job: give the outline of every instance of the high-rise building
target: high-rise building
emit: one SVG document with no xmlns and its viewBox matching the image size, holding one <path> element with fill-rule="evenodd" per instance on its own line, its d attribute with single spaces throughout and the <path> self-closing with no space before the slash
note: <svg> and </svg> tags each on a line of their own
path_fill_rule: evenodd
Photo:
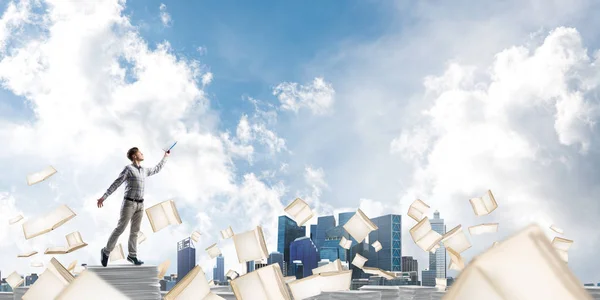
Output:
<svg viewBox="0 0 600 300">
<path fill-rule="evenodd" d="M 370 245 L 363 240 L 362 242 L 355 245 L 350 248 L 350 255 L 348 259 L 349 265 L 350 270 L 352 270 L 352 279 L 368 278 L 370 275 L 366 273 L 361 269 L 350 263 L 354 260 L 357 253 L 364 257 L 368 258 L 369 249 Z"/>
<path fill-rule="evenodd" d="M 26 286 L 30 286 L 34 284 L 38 278 L 38 275 L 35 273 L 33 273 L 28 276 L 26 276 L 25 283 Z"/>
<path fill-rule="evenodd" d="M 283 262 L 284 262 L 283 258 L 283 254 L 278 252 L 273 252 L 271 253 L 270 253 L 268 258 L 267 260 L 267 264 L 269 265 L 274 263 L 278 263 L 281 269 L 283 275 L 284 268 L 283 270 Z"/>
<path fill-rule="evenodd" d="M 195 267 L 196 263 L 196 250 L 190 238 L 186 238 L 186 239 L 179 241 L 177 247 L 177 282 L 186 275 L 190 271 Z"/>
<path fill-rule="evenodd" d="M 378 228 L 378 229 L 369 233 L 369 243 L 371 244 L 378 240 L 381 245 L 382 249 L 376 252 L 374 248 L 370 246 L 366 264 L 367 266 L 381 269 L 386 271 L 397 272 L 401 271 L 401 219 L 401 215 L 390 214 L 373 218 L 371 220 Z"/>
<path fill-rule="evenodd" d="M 435 278 L 446 278 L 446 252 L 445 248 L 441 242 L 439 244 L 440 246 L 435 253 L 429 253 L 429 270 L 435 270 Z M 434 217 L 430 221 L 431 226 L 434 231 L 442 235 L 446 234 L 446 227 L 444 223 L 444 219 L 440 219 L 440 213 L 436 210 L 434 213 Z"/>
<path fill-rule="evenodd" d="M 268 265 L 267 263 L 259 262 L 255 262 L 255 270 L 257 270 L 263 267 L 269 266 Z"/>
<path fill-rule="evenodd" d="M 214 268 L 213 269 L 213 280 L 216 281 L 221 282 L 225 282 L 225 277 L 224 262 L 224 258 L 221 253 L 216 259 L 216 264 Z"/>
<path fill-rule="evenodd" d="M 414 271 L 418 272 L 419 271 L 418 266 L 418 261 L 411 256 L 403 256 L 402 259 L 402 268 L 401 266 L 402 272 L 409 272 Z"/>
<path fill-rule="evenodd" d="M 327 231 L 335 227 L 336 226 L 335 222 L 335 218 L 332 214 L 331 216 L 324 216 L 318 217 L 317 224 L 317 228 L 315 241 L 314 243 L 318 250 L 322 247 L 325 241 L 326 237 Z"/>
<path fill-rule="evenodd" d="M 290 248 L 290 257 L 291 261 L 301 261 L 303 268 L 303 274 L 302 278 L 312 275 L 312 269 L 313 269 L 318 267 L 319 255 L 318 251 L 312 240 L 307 237 L 300 237 L 291 243 Z M 296 276 L 298 279 L 298 275 L 296 272 Z"/>
<path fill-rule="evenodd" d="M 287 216 L 283 215 L 278 217 L 278 232 L 277 251 L 283 254 L 284 266 L 284 276 L 287 276 L 287 272 L 290 262 L 291 264 L 290 255 L 290 244 L 297 238 L 306 236 L 306 226 L 297 226 L 296 222 Z"/>
<path fill-rule="evenodd" d="M 314 243 L 316 242 L 316 238 L 317 226 L 316 224 L 312 224 L 311 226 L 310 224 L 310 238 L 313 242 Z"/>
<path fill-rule="evenodd" d="M 436 280 L 435 282 L 436 274 L 436 270 L 427 270 L 427 269 L 422 271 L 422 286 L 429 286 L 431 287 L 436 285 Z"/>
<path fill-rule="evenodd" d="M 334 261 L 339 258 L 342 261 L 347 261 L 347 250 L 341 247 L 339 244 L 342 237 L 349 239 L 350 235 L 346 232 L 342 226 L 339 225 L 330 229 L 326 233 L 326 238 L 323 244 L 319 250 L 320 259 L 325 259 L 330 261 Z"/>
<path fill-rule="evenodd" d="M 255 261 L 250 261 L 246 262 L 246 273 L 249 273 L 255 270 Z"/>
</svg>

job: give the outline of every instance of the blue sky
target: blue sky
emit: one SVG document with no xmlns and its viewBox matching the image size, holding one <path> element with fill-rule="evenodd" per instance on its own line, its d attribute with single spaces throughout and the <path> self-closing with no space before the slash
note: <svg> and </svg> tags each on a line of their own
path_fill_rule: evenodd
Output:
<svg viewBox="0 0 600 300">
<path fill-rule="evenodd" d="M 25 0 L 7 12 L 8 1 L 0 1 L 3 12 L 0 39 L 11 50 L 0 52 L 0 137 L 7 145 L 0 162 L 8 171 L 0 173 L 0 223 L 20 213 L 27 217 L 43 213 L 56 203 L 68 203 L 79 216 L 59 230 L 33 241 L 23 241 L 17 227 L 0 227 L 0 253 L 8 256 L 62 242 L 69 231 L 79 230 L 90 245 L 66 258 L 93 262 L 116 222 L 122 187 L 101 211 L 92 206 L 127 162 L 123 153 L 132 145 L 143 147 L 149 167 L 160 160 L 160 149 L 176 138 L 180 140 L 164 171 L 151 180 L 147 194 L 152 203 L 175 198 L 185 223 L 152 234 L 140 252 L 151 265 L 174 258 L 175 243 L 194 230 L 202 231 L 198 262 L 209 275 L 214 264 L 201 250 L 218 241 L 226 258 L 226 268 L 239 269 L 231 241 L 219 241 L 218 231 L 231 225 L 236 233 L 263 225 L 270 251 L 276 242 L 276 218 L 294 197 L 303 197 L 320 216 L 360 208 L 371 218 L 390 212 L 405 215 L 410 203 L 419 197 L 441 213 L 449 229 L 461 223 L 464 228 L 483 222 L 500 222 L 498 235 L 471 237 L 473 248 L 463 253 L 467 260 L 528 224 L 536 223 L 547 229 L 550 224 L 558 224 L 575 243 L 570 253 L 570 267 L 582 282 L 597 281 L 596 266 L 587 259 L 598 246 L 596 188 L 598 158 L 595 122 L 598 118 L 597 79 L 598 20 L 593 18 L 600 8 L 593 0 L 557 1 L 542 6 L 539 0 L 494 2 L 391 1 L 262 1 L 258 2 L 190 1 L 128 1 L 121 13 L 118 0 L 91 2 L 42 1 L 46 11 Z M 502 205 L 494 214 L 483 218 L 474 217 L 467 199 L 479 196 L 490 188 Z M 415 256 L 425 268 L 428 255 L 413 244 L 408 231 L 415 222 L 403 217 L 403 255 Z M 60 172 L 48 181 L 32 187 L 24 186 L 24 176 L 49 164 L 55 165 Z M 0 267 L 26 273 L 34 271 L 26 261 L 16 261 Z M 165 25 L 161 18 L 161 4 L 171 20 Z M 164 53 L 156 47 L 166 41 L 172 47 Z M 53 16 L 48 23 L 40 22 L 42 16 Z"/>
</svg>

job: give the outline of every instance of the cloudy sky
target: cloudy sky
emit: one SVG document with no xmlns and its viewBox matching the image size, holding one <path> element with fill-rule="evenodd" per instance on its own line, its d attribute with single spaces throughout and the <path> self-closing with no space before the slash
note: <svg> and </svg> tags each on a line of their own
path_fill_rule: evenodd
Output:
<svg viewBox="0 0 600 300">
<path fill-rule="evenodd" d="M 15 270 L 22 274 L 43 271 L 29 266 L 30 259 L 16 259 L 17 253 L 65 244 L 65 235 L 78 229 L 89 246 L 59 258 L 65 265 L 76 259 L 81 263 L 98 264 L 98 252 L 117 223 L 123 188 L 114 193 L 100 210 L 94 204 L 127 163 L 126 150 L 138 145 L 146 156 L 145 166 L 153 166 L 162 158 L 162 149 L 177 139 L 178 143 L 162 172 L 147 180 L 146 206 L 174 198 L 184 223 L 152 234 L 147 218 L 141 225 L 149 239 L 140 246 L 139 257 L 152 265 L 171 259 L 170 273 L 176 273 L 176 242 L 198 229 L 203 235 L 197 246 L 198 261 L 210 278 L 214 264 L 202 250 L 220 239 L 218 231 L 230 225 L 238 233 L 262 224 L 270 251 L 276 251 L 276 222 L 284 207 L 297 196 L 306 199 L 320 216 L 362 208 L 370 218 L 389 213 L 403 214 L 403 255 L 413 255 L 424 268 L 428 255 L 416 247 L 407 232 L 416 223 L 404 216 L 411 202 L 418 197 L 440 212 L 449 229 L 460 224 L 466 227 L 486 222 L 500 222 L 498 234 L 471 237 L 473 247 L 462 254 L 468 259 L 530 223 L 564 228 L 566 237 L 574 240 L 568 264 L 582 282 L 600 282 L 600 263 L 595 260 L 600 242 L 600 206 L 597 199 L 600 158 L 598 129 L 600 72 L 598 2 L 590 0 L 439 1 L 435 0 L 363 1 L 239 2 L 234 5 L 216 1 L 117 1 L 22 0 L 1 2 L 0 39 L 0 139 L 4 147 L 0 154 L 0 267 L 3 277 Z M 19 214 L 31 219 L 64 203 L 74 210 L 78 216 L 49 234 L 25 241 L 20 225 L 8 226 L 8 220 Z M 490 216 L 475 217 L 467 199 L 481 195 L 490 188 L 500 205 Z M 25 176 L 51 164 L 59 173 L 42 183 L 27 187 Z M 237 260 L 231 240 L 219 242 L 225 257 L 226 269 L 244 270 Z M 48 261 L 50 257 L 38 254 L 33 260 Z M 127 233 L 120 240 L 126 246 Z"/>
</svg>

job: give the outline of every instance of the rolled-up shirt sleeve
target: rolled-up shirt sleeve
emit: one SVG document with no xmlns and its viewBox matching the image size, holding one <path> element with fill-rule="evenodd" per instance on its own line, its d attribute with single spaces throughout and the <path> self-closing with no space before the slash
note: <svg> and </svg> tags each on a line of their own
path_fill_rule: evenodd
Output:
<svg viewBox="0 0 600 300">
<path fill-rule="evenodd" d="M 125 167 L 118 177 L 111 185 L 103 196 L 103 199 L 105 199 L 111 195 L 118 187 L 122 185 L 122 183 L 126 181 L 129 175 L 129 168 Z"/>
<path fill-rule="evenodd" d="M 163 157 L 163 158 L 155 167 L 151 168 L 146 168 L 146 174 L 147 176 L 151 176 L 156 174 L 159 172 L 160 172 L 167 160 L 167 157 Z"/>
</svg>

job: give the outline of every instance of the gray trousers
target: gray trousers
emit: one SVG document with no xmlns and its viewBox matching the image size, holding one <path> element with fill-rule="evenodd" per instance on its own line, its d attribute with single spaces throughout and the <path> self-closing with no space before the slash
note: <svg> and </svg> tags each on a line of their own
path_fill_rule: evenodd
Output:
<svg viewBox="0 0 600 300">
<path fill-rule="evenodd" d="M 143 202 L 141 203 L 130 201 L 124 199 L 121 207 L 120 216 L 117 226 L 112 233 L 105 248 L 103 250 L 106 255 L 109 255 L 113 251 L 120 236 L 124 231 L 131 220 L 130 234 L 129 236 L 128 247 L 129 255 L 136 258 L 137 252 L 137 241 L 144 210 L 144 206 Z"/>
</svg>

